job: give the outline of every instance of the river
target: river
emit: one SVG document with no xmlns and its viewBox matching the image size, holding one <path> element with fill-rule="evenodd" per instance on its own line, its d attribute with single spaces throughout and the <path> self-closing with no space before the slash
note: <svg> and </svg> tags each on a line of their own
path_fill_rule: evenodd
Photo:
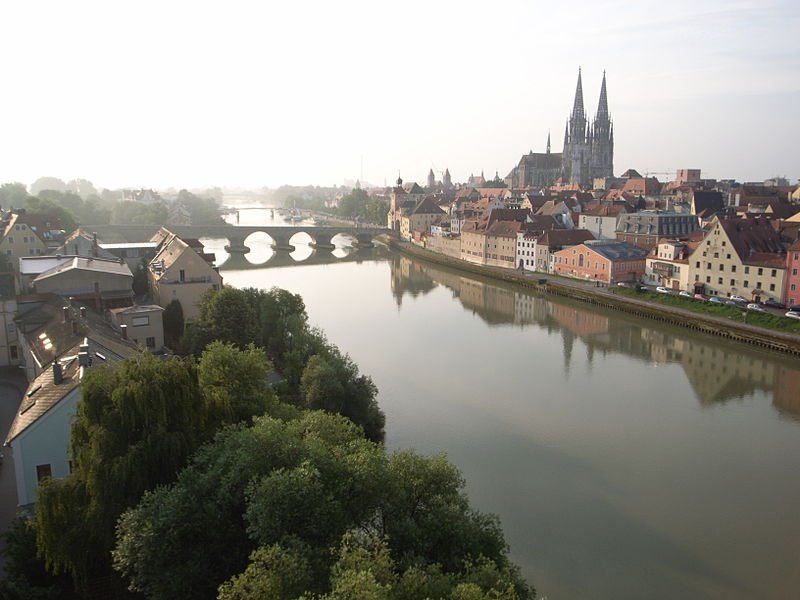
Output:
<svg viewBox="0 0 800 600">
<path fill-rule="evenodd" d="M 541 595 L 551 599 L 799 598 L 800 580 L 800 361 L 563 299 L 548 298 L 399 255 L 379 246 L 372 250 L 336 249 L 336 263 L 325 254 L 298 243 L 294 263 L 269 260 L 263 266 L 220 270 L 227 285 L 286 288 L 303 296 L 310 318 L 375 381 L 386 417 L 388 448 L 414 448 L 425 454 L 443 452 L 463 471 L 473 506 L 500 516 L 512 556 Z M 250 238 L 251 258 L 258 263 L 271 255 L 264 239 Z"/>
</svg>

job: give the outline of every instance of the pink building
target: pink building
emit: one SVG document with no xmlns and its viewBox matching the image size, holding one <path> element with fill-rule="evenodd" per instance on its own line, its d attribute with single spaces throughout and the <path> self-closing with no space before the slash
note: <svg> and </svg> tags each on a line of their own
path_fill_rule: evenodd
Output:
<svg viewBox="0 0 800 600">
<path fill-rule="evenodd" d="M 553 272 L 558 275 L 593 281 L 597 281 L 610 285 L 623 281 L 639 281 L 644 275 L 647 252 L 643 249 L 628 243 L 612 240 L 591 240 L 578 245 L 554 253 Z"/>
<path fill-rule="evenodd" d="M 800 240 L 796 240 L 787 250 L 786 265 L 786 282 L 784 288 L 784 295 L 783 302 L 790 306 L 800 304 Z"/>
</svg>

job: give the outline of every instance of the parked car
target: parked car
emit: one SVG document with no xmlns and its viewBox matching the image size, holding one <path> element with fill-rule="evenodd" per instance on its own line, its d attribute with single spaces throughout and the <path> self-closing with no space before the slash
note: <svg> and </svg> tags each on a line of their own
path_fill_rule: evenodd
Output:
<svg viewBox="0 0 800 600">
<path fill-rule="evenodd" d="M 737 303 L 747 303 L 747 301 L 744 297 L 734 294 L 732 294 L 729 299 L 730 300 Z"/>
<path fill-rule="evenodd" d="M 726 303 L 723 300 L 717 296 L 711 296 L 708 300 L 710 303 L 717 304 L 721 305 Z"/>
<path fill-rule="evenodd" d="M 694 299 L 699 301 L 706 302 L 709 300 L 706 296 L 700 293 L 695 293 L 693 296 Z"/>
<path fill-rule="evenodd" d="M 690 292 L 682 290 L 681 290 L 678 295 L 682 297 L 689 298 L 689 299 L 693 298 L 693 296 Z"/>
<path fill-rule="evenodd" d="M 791 310 L 787 312 L 786 311 L 785 316 L 789 318 L 796 319 L 800 320 L 800 311 L 791 311 Z"/>
<path fill-rule="evenodd" d="M 729 299 L 724 302 L 725 305 L 733 307 L 741 307 L 741 303 L 740 302 Z"/>
<path fill-rule="evenodd" d="M 667 288 L 662 286 L 658 286 L 656 289 L 656 292 L 664 294 L 671 294 L 671 290 Z"/>
<path fill-rule="evenodd" d="M 800 312 L 800 305 L 791 305 L 787 307 L 789 312 Z"/>
<path fill-rule="evenodd" d="M 649 291 L 646 285 L 638 284 L 636 286 L 636 291 L 639 292 L 647 292 Z"/>
<path fill-rule="evenodd" d="M 750 303 L 746 305 L 747 310 L 755 312 L 766 313 L 766 311 L 760 304 L 756 303 Z"/>
<path fill-rule="evenodd" d="M 764 306 L 772 308 L 783 309 L 787 309 L 786 305 L 773 299 L 769 298 L 762 302 Z"/>
</svg>

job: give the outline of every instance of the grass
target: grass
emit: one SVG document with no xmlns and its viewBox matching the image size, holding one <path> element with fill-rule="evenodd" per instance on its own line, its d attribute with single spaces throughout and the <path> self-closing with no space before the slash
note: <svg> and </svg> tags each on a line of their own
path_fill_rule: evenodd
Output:
<svg viewBox="0 0 800 600">
<path fill-rule="evenodd" d="M 657 304 L 672 306 L 697 313 L 717 316 L 730 319 L 737 322 L 772 330 L 800 334 L 800 321 L 768 313 L 759 313 L 731 306 L 713 304 L 683 297 L 676 294 L 664 294 L 652 292 L 639 292 L 628 288 L 614 287 L 609 290 L 618 295 L 634 298 Z"/>
</svg>

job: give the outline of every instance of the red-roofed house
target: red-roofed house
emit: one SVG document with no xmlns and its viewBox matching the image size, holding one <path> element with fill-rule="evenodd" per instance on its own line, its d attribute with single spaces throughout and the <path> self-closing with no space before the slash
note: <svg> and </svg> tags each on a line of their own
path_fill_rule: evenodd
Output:
<svg viewBox="0 0 800 600">
<path fill-rule="evenodd" d="M 800 239 L 792 244 L 787 250 L 786 277 L 785 289 L 782 301 L 789 306 L 800 305 Z"/>
<path fill-rule="evenodd" d="M 736 294 L 757 302 L 770 298 L 776 300 L 783 298 L 786 263 L 785 248 L 779 233 L 775 231 L 768 219 L 762 217 L 743 219 L 715 219 L 700 245 L 692 253 L 689 260 L 693 284 L 696 290 L 707 294 L 728 296 Z"/>
</svg>

